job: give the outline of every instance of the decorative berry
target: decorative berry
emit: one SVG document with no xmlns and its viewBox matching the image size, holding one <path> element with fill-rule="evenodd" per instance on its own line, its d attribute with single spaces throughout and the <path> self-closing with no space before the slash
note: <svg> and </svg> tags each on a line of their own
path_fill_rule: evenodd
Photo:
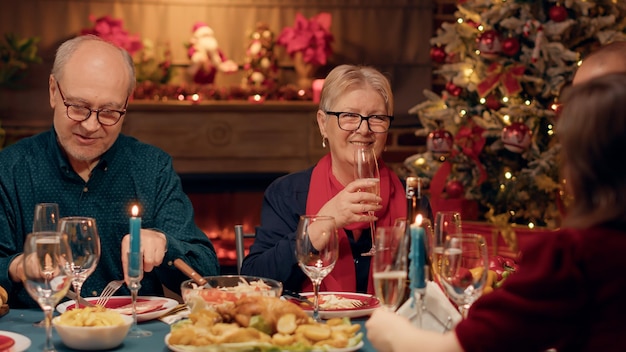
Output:
<svg viewBox="0 0 626 352">
<path fill-rule="evenodd" d="M 449 81 L 448 83 L 447 81 L 445 88 L 452 96 L 457 97 L 461 94 L 463 89 L 460 87 L 456 85 L 451 81 Z"/>
<path fill-rule="evenodd" d="M 515 37 L 508 37 L 503 41 L 502 46 L 502 53 L 506 55 L 511 57 L 516 55 L 518 52 L 520 48 L 520 44 L 519 40 Z"/>
<path fill-rule="evenodd" d="M 560 5 L 555 5 L 549 9 L 549 16 L 552 21 L 556 22 L 560 22 L 564 21 L 568 18 L 568 14 L 566 8 Z"/>
<path fill-rule="evenodd" d="M 444 49 L 438 46 L 435 46 L 431 48 L 430 52 L 430 56 L 433 61 L 437 63 L 443 63 L 446 59 L 447 54 L 446 53 Z"/>
</svg>

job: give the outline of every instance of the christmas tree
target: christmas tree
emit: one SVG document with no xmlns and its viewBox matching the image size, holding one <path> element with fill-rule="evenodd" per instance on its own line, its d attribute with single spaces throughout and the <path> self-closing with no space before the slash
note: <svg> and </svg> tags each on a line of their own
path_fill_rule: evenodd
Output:
<svg viewBox="0 0 626 352">
<path fill-rule="evenodd" d="M 459 0 L 455 14 L 457 21 L 443 23 L 431 40 L 431 60 L 437 64 L 434 74 L 446 84 L 441 92 L 425 91 L 426 100 L 413 107 L 409 112 L 417 115 L 422 127 L 415 134 L 427 137 L 427 152 L 408 157 L 405 163 L 411 172 L 430 183 L 431 197 L 440 199 L 461 198 L 477 201 L 482 216 L 489 220 L 504 217 L 507 222 L 534 226 L 558 227 L 563 201 L 563 183 L 558 170 L 558 138 L 552 129 L 558 116 L 560 93 L 571 81 L 578 65 L 595 48 L 613 41 L 626 40 L 626 2 L 619 0 L 516 0 Z"/>
</svg>

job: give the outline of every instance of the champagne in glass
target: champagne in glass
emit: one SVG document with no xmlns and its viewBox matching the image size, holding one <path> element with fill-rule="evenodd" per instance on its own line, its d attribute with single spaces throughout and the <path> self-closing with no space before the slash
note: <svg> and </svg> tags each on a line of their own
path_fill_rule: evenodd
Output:
<svg viewBox="0 0 626 352">
<path fill-rule="evenodd" d="M 52 318 L 54 309 L 58 303 L 66 294 L 71 284 L 71 273 L 68 269 L 72 259 L 69 245 L 65 237 L 56 232 L 44 232 L 30 233 L 25 239 L 23 256 L 24 278 L 24 286 L 29 294 L 40 306 L 44 312 L 45 320 L 46 338 L 43 351 L 50 352 L 56 351 L 52 339 Z"/>
<path fill-rule="evenodd" d="M 453 211 L 440 211 L 435 216 L 435 222 L 433 235 L 430 241 L 429 249 L 432 268 L 432 271 L 434 275 L 433 279 L 437 280 L 440 271 L 444 249 L 444 245 L 447 235 L 461 233 L 461 216 L 459 212 Z"/>
<path fill-rule="evenodd" d="M 373 260 L 373 276 L 375 292 L 382 305 L 391 311 L 397 310 L 405 296 L 405 288 L 407 281 L 407 239 L 402 225 L 390 227 L 386 226 L 376 228 L 376 248 Z"/>
<path fill-rule="evenodd" d="M 447 236 L 444 244 L 439 278 L 442 285 L 447 296 L 457 305 L 462 316 L 466 317 L 471 304 L 481 295 L 486 281 L 488 269 L 488 261 L 487 246 L 483 236 L 476 234 L 453 234 Z"/>
<path fill-rule="evenodd" d="M 359 191 L 373 193 L 380 196 L 380 176 L 375 151 L 371 148 L 358 148 L 355 152 L 355 160 L 354 167 L 355 179 L 364 179 L 376 182 L 374 186 L 362 189 Z M 369 251 L 361 254 L 364 256 L 372 256 L 375 251 L 375 224 L 373 220 L 370 220 L 370 231 L 372 239 L 372 245 Z M 369 211 L 368 213 L 369 217 L 374 215 L 374 211 Z"/>
<path fill-rule="evenodd" d="M 73 274 L 72 284 L 77 297 L 80 296 L 82 285 L 96 268 L 100 257 L 100 242 L 96 222 L 94 218 L 86 217 L 65 217 L 61 219 L 59 230 L 61 234 L 67 237 L 70 248 L 72 252 L 72 261 L 69 265 Z M 75 307 L 80 308 L 78 297 L 75 302 Z"/>
<path fill-rule="evenodd" d="M 296 245 L 295 254 L 300 267 L 303 271 L 310 279 L 313 285 L 314 291 L 314 306 L 313 317 L 316 321 L 320 321 L 319 312 L 319 289 L 322 281 L 333 269 L 338 258 L 338 248 L 339 244 L 336 226 L 334 217 L 328 216 L 303 215 L 300 218 L 296 233 Z"/>
</svg>

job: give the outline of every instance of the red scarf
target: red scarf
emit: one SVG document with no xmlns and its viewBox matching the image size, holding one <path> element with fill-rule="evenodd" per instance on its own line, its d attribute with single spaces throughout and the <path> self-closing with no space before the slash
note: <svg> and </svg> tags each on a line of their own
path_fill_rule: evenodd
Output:
<svg viewBox="0 0 626 352">
<path fill-rule="evenodd" d="M 379 159 L 380 181 L 380 189 L 383 208 L 376 212 L 378 226 L 391 226 L 397 218 L 406 217 L 406 199 L 402 183 L 395 173 Z M 324 204 L 345 187 L 338 181 L 332 173 L 332 160 L 330 154 L 326 154 L 314 167 L 310 183 L 306 207 L 306 214 L 317 214 Z M 354 260 L 347 235 L 343 229 L 338 229 L 339 237 L 339 258 L 333 270 L 322 282 L 320 291 L 356 292 L 356 277 Z M 372 273 L 371 264 L 368 285 L 368 293 L 374 294 Z M 308 280 L 304 282 L 302 292 L 313 292 L 312 283 Z M 369 223 L 353 224 L 348 228 L 365 228 Z"/>
</svg>

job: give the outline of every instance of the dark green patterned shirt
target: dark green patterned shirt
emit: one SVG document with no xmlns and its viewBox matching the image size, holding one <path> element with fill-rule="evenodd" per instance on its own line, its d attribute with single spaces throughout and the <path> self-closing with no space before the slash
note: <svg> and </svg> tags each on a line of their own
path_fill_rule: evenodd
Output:
<svg viewBox="0 0 626 352">
<path fill-rule="evenodd" d="M 87 216 L 95 218 L 101 242 L 101 258 L 96 269 L 83 285 L 81 296 L 98 296 L 108 281 L 123 278 L 121 259 L 121 240 L 129 231 L 129 220 L 132 204 L 139 204 L 141 208 L 142 228 L 158 230 L 167 236 L 167 251 L 162 265 L 151 272 L 144 274 L 140 295 L 163 295 L 162 284 L 175 292 L 180 292 L 180 283 L 187 278 L 171 264 L 175 258 L 183 258 L 202 275 L 218 275 L 219 267 L 214 248 L 207 236 L 195 225 L 192 204 L 182 189 L 180 179 L 173 169 L 171 157 L 161 150 L 122 134 L 103 156 L 86 183 L 73 169 L 57 142 L 54 129 L 29 138 L 24 139 L 0 152 L 0 283 L 9 293 L 9 305 L 17 307 L 37 307 L 21 284 L 12 282 L 8 274 L 9 264 L 14 257 L 22 252 L 25 236 L 31 231 L 35 204 L 42 202 L 58 202 L 61 216 Z M 121 295 L 129 293 L 124 285 L 116 294 Z"/>
</svg>

